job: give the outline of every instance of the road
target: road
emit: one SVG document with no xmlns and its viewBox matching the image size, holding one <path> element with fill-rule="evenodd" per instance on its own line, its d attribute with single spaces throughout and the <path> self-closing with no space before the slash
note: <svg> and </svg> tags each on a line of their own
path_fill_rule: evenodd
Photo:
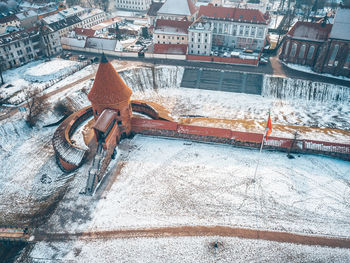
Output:
<svg viewBox="0 0 350 263">
<path fill-rule="evenodd" d="M 350 239 L 346 238 L 307 235 L 292 233 L 263 230 L 240 228 L 224 226 L 180 226 L 178 227 L 166 227 L 152 228 L 130 229 L 103 231 L 74 233 L 47 233 L 39 232 L 35 233 L 34 242 L 41 241 L 63 241 L 81 239 L 117 239 L 124 238 L 147 237 L 153 237 L 157 238 L 162 237 L 201 236 L 217 236 L 234 237 L 282 242 L 307 245 L 346 248 L 350 248 Z"/>
<path fill-rule="evenodd" d="M 350 87 L 350 81 L 335 78 L 304 72 L 298 71 L 290 68 L 284 65 L 279 61 L 278 56 L 270 57 L 270 63 L 266 65 L 255 66 L 239 65 L 224 64 L 220 63 L 209 62 L 189 61 L 185 60 L 163 59 L 144 58 L 124 57 L 120 58 L 117 56 L 113 57 L 118 58 L 122 61 L 137 61 L 163 65 L 167 65 L 199 68 L 216 69 L 227 71 L 233 71 L 246 72 L 259 73 L 271 75 L 275 75 L 285 77 L 297 79 L 302 79 L 314 81 L 340 85 Z M 88 57 L 95 56 L 99 57 L 101 54 L 93 53 L 84 53 Z M 82 54 L 82 52 L 77 52 L 74 54 Z"/>
</svg>

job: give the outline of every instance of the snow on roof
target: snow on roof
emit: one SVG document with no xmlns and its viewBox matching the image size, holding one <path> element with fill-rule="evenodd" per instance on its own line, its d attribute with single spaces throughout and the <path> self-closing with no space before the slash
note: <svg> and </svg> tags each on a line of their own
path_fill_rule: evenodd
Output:
<svg viewBox="0 0 350 263">
<path fill-rule="evenodd" d="M 187 34 L 188 32 L 188 27 L 193 23 L 190 21 L 184 21 L 168 20 L 158 19 L 156 22 L 156 26 L 154 30 L 155 33 L 159 33 L 180 34 Z"/>
<path fill-rule="evenodd" d="M 207 17 L 219 19 L 229 19 L 241 22 L 246 22 L 255 23 L 266 24 L 268 23 L 268 19 L 261 11 L 253 9 L 248 9 L 234 8 L 218 6 L 214 6 L 211 4 L 207 5 L 209 6 L 200 6 L 198 17 L 202 16 Z"/>
<path fill-rule="evenodd" d="M 37 16 L 37 13 L 36 12 L 32 10 L 30 10 L 20 13 L 16 14 L 16 15 L 19 20 L 23 20 L 28 18 Z"/>
<path fill-rule="evenodd" d="M 102 104 L 100 105 L 112 104 L 112 105 L 124 102 L 129 100 L 132 93 L 130 89 L 125 83 L 113 66 L 106 58 L 103 53 L 95 78 L 93 85 L 88 95 L 88 99 L 94 104 Z"/>
<path fill-rule="evenodd" d="M 96 25 L 91 27 L 91 29 L 95 30 L 99 30 L 110 26 L 113 25 L 117 24 L 116 23 L 121 21 L 121 19 L 117 17 L 113 18 L 112 18 L 104 21 Z"/>
<path fill-rule="evenodd" d="M 93 48 L 105 50 L 117 51 L 121 51 L 120 49 L 120 45 L 118 45 L 118 43 L 119 41 L 115 39 L 111 39 L 92 37 L 88 37 L 86 41 L 86 48 Z"/>
<path fill-rule="evenodd" d="M 91 29 L 83 28 L 74 28 L 74 32 L 78 35 L 89 36 L 91 37 L 95 35 L 95 30 Z"/>
<path fill-rule="evenodd" d="M 147 13 L 148 16 L 157 16 L 157 13 L 161 7 L 162 7 L 164 3 L 160 2 L 152 2 L 149 9 Z"/>
<path fill-rule="evenodd" d="M 186 54 L 187 49 L 187 45 L 185 44 L 160 44 L 156 43 L 155 45 L 154 43 L 154 53 L 159 54 Z"/>
<path fill-rule="evenodd" d="M 288 33 L 291 37 L 299 39 L 318 41 L 324 41 L 328 39 L 328 36 L 332 28 L 332 24 L 326 24 L 310 22 L 304 22 L 298 21 L 291 29 Z"/>
<path fill-rule="evenodd" d="M 62 37 L 61 40 L 61 44 L 64 45 L 76 47 L 84 48 L 86 44 L 86 40 L 84 39 L 70 38 L 66 37 Z"/>
<path fill-rule="evenodd" d="M 93 128 L 102 132 L 106 132 L 108 128 L 112 121 L 116 118 L 117 114 L 115 110 L 107 109 L 105 109 L 98 118 L 95 123 L 93 127 Z"/>
<path fill-rule="evenodd" d="M 166 14 L 179 15 L 183 15 L 190 16 L 196 12 L 196 8 L 192 0 L 167 0 L 163 5 L 158 11 L 157 14 Z"/>
<path fill-rule="evenodd" d="M 55 14 L 54 14 L 46 17 L 42 19 L 45 23 L 49 24 L 57 22 L 65 18 L 63 17 L 65 16 L 63 16 L 59 13 Z"/>
<path fill-rule="evenodd" d="M 98 14 L 104 13 L 105 12 L 100 9 L 89 9 L 88 11 L 80 15 L 79 16 L 80 19 L 82 20 L 87 19 Z"/>
<path fill-rule="evenodd" d="M 350 40 L 350 8 L 338 8 L 336 12 L 336 13 L 332 30 L 329 37 L 332 38 L 346 40 Z"/>
<path fill-rule="evenodd" d="M 6 23 L 18 20 L 17 16 L 13 14 L 12 15 L 1 17 L 0 18 L 0 24 Z"/>
<path fill-rule="evenodd" d="M 79 6 L 73 6 L 73 7 L 59 11 L 59 12 L 62 16 L 67 17 L 75 15 L 79 15 L 80 13 L 88 11 L 84 8 Z"/>
</svg>

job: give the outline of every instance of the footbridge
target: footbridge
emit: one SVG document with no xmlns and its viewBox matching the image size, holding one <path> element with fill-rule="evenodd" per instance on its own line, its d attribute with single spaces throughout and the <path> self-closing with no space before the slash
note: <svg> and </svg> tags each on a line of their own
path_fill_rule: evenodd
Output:
<svg viewBox="0 0 350 263">
<path fill-rule="evenodd" d="M 5 242 L 26 242 L 30 241 L 30 237 L 32 232 L 32 230 L 30 227 L 24 226 L 20 227 L 14 226 L 6 226 L 2 225 L 4 226 L 0 226 L 0 241 Z"/>
</svg>

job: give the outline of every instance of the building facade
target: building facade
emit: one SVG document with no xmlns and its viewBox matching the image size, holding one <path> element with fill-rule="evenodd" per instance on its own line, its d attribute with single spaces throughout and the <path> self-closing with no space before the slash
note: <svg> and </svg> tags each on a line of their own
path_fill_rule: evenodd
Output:
<svg viewBox="0 0 350 263">
<path fill-rule="evenodd" d="M 157 13 L 157 19 L 174 20 L 179 20 L 195 21 L 198 10 L 196 6 L 195 7 L 196 1 L 194 0 L 166 0 L 166 1 L 160 8 Z"/>
<path fill-rule="evenodd" d="M 107 17 L 106 13 L 99 9 L 92 9 L 84 8 L 77 6 L 67 9 L 61 11 L 56 14 L 43 18 L 42 21 L 49 27 L 55 31 L 58 31 L 60 37 L 66 36 L 69 32 L 75 30 L 73 29 L 77 27 L 86 28 L 90 28 L 104 21 Z"/>
<path fill-rule="evenodd" d="M 115 4 L 118 9 L 122 9 L 135 11 L 139 11 L 143 12 L 148 10 L 150 6 L 152 1 L 150 0 L 116 0 Z"/>
<path fill-rule="evenodd" d="M 188 50 L 188 54 L 201 55 L 205 55 L 209 56 L 211 54 L 212 44 L 212 36 L 213 26 L 212 22 L 199 20 L 191 25 L 188 31 L 189 31 L 188 35 L 189 39 Z"/>
<path fill-rule="evenodd" d="M 327 73 L 340 76 L 350 77 L 350 9 L 346 7 L 341 7 L 337 10 L 333 25 L 327 24 L 325 20 L 317 23 L 307 22 L 297 22 L 287 34 L 279 58 L 285 62 L 308 66 L 316 72 L 321 73 Z"/>
<path fill-rule="evenodd" d="M 281 50 L 280 56 L 279 56 L 282 61 L 289 63 L 293 63 L 303 65 L 314 66 L 315 63 L 320 53 L 320 51 L 323 45 L 327 40 L 330 32 L 332 28 L 332 25 L 323 23 L 303 22 L 298 21 L 291 29 L 287 34 Z"/>
<path fill-rule="evenodd" d="M 334 19 L 334 23 L 328 39 L 323 45 L 319 56 L 313 68 L 316 72 L 334 74 L 332 75 L 350 77 L 350 11 L 350 7 L 343 7 L 338 8 Z"/>
<path fill-rule="evenodd" d="M 210 39 L 210 43 L 211 47 L 227 48 L 231 50 L 236 49 L 248 49 L 260 51 L 265 45 L 268 23 L 268 18 L 258 10 L 243 9 L 235 8 L 228 8 L 209 4 L 208 6 L 201 6 L 198 15 L 201 18 L 195 22 L 190 28 L 189 49 L 194 52 L 207 53 L 209 47 L 203 48 L 202 47 L 198 48 L 198 44 L 199 38 L 194 36 L 199 36 L 201 30 L 205 30 L 208 37 L 203 38 L 204 41 Z M 193 44 L 193 48 L 197 46 L 197 49 L 191 49 Z"/>
<path fill-rule="evenodd" d="M 189 21 L 164 20 L 160 19 L 156 20 L 156 24 L 153 35 L 153 42 L 156 44 L 180 44 L 187 45 L 188 43 L 188 27 L 193 23 Z"/>
<path fill-rule="evenodd" d="M 59 34 L 47 28 L 41 28 L 37 27 L 29 30 L 24 30 L 1 36 L 0 39 L 0 60 L 1 66 L 3 70 L 15 67 L 17 67 L 34 60 L 40 57 L 46 56 L 46 57 L 54 55 L 62 51 Z"/>
</svg>

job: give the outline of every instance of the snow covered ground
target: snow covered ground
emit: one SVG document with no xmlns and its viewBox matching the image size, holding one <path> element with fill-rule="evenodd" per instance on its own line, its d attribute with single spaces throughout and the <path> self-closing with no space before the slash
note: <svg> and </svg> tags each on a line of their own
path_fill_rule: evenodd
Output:
<svg viewBox="0 0 350 263">
<path fill-rule="evenodd" d="M 350 127 L 349 121 L 350 117 L 350 104 L 347 98 L 343 102 L 335 101 L 319 101 L 303 99 L 278 99 L 273 97 L 227 92 L 184 88 L 180 88 L 183 68 L 179 67 L 155 67 L 156 88 L 155 86 L 151 69 L 145 68 L 124 71 L 120 73 L 126 82 L 133 90 L 132 98 L 152 101 L 163 105 L 177 121 L 183 116 L 196 116 L 205 118 L 190 121 L 194 125 L 199 125 L 233 129 L 242 131 L 263 132 L 269 110 L 274 125 L 290 125 L 286 127 L 273 130 L 273 136 L 293 138 L 295 131 L 298 131 L 300 138 L 348 143 L 350 133 L 328 129 L 329 128 L 336 128 L 349 131 Z M 324 129 L 324 131 L 301 128 L 301 126 L 317 127 Z M 206 118 L 214 118 L 220 120 L 210 121 Z M 231 120 L 235 120 L 234 124 Z"/>
<path fill-rule="evenodd" d="M 8 88 L 4 88 L 0 89 L 0 99 L 9 99 L 8 103 L 16 104 L 20 103 L 26 99 L 25 90 L 37 88 L 41 90 L 45 89 L 48 85 L 52 85 L 60 78 L 67 75 L 79 70 L 83 65 L 81 62 L 79 62 L 57 58 L 55 58 L 49 61 L 39 60 L 31 62 L 21 67 L 13 69 L 8 70 L 3 73 L 5 84 L 4 86 L 13 85 Z"/>
<path fill-rule="evenodd" d="M 349 210 L 350 204 L 349 163 L 330 158 L 308 155 L 302 155 L 293 160 L 287 159 L 283 153 L 263 152 L 255 183 L 253 182 L 255 165 L 258 157 L 257 150 L 241 149 L 223 145 L 204 144 L 142 136 L 137 136 L 132 140 L 124 140 L 119 147 L 118 159 L 109 166 L 109 174 L 94 197 L 78 194 L 86 184 L 88 165 L 84 165 L 76 172 L 65 176 L 56 165 L 51 140 L 55 127 L 43 129 L 43 125 L 57 121 L 60 117 L 51 109 L 34 129 L 27 128 L 20 111 L 9 119 L 0 122 L 0 219 L 7 223 L 34 213 L 39 205 L 61 190 L 68 191 L 54 213 L 41 230 L 52 232 L 67 232 L 181 225 L 222 225 L 350 237 Z M 199 115 L 214 118 L 245 120 L 252 122 L 256 129 L 262 129 L 269 108 L 274 124 L 314 124 L 326 128 L 333 122 L 335 127 L 349 127 L 350 105 L 346 103 L 325 103 L 301 100 L 284 100 L 252 95 L 180 88 L 183 67 L 148 67 L 123 71 L 121 75 L 134 91 L 133 99 L 139 98 L 163 104 L 178 121 L 184 115 Z M 101 262 L 119 258 L 137 262 L 137 253 L 144 253 L 146 262 L 156 258 L 161 262 L 169 262 L 169 258 L 160 251 L 162 247 L 179 262 L 213 262 L 212 258 L 203 250 L 211 238 L 166 238 L 153 240 L 155 245 L 152 249 L 148 239 L 138 239 L 99 241 L 83 241 L 59 243 L 40 243 L 35 246 L 31 257 L 76 258 L 80 262 L 90 262 L 92 246 L 96 246 L 104 256 L 100 256 Z M 346 262 L 349 257 L 349 250 L 278 244 L 271 242 L 220 238 L 228 247 L 222 258 L 222 262 L 232 262 L 229 255 L 236 253 L 238 263 L 244 247 L 252 249 L 252 262 L 259 248 L 266 252 L 266 262 L 281 262 L 290 256 L 297 261 L 337 260 Z M 46 92 L 51 92 L 84 78 L 81 82 L 64 91 L 49 97 L 52 106 L 60 99 L 68 100 L 78 108 L 89 104 L 86 94 L 91 86 L 90 75 L 96 71 L 96 65 L 92 65 L 66 78 L 49 88 Z M 326 138 L 346 142 L 346 135 L 330 133 Z M 188 244 L 187 255 L 177 253 L 179 243 Z M 287 135 L 292 133 L 274 130 L 273 136 Z M 53 68 L 44 70 L 40 76 L 54 74 Z M 122 248 L 113 254 L 108 251 L 119 244 Z M 224 128 L 228 124 L 223 121 L 214 124 Z M 118 61 L 115 65 L 119 69 L 125 66 Z M 318 134 L 313 134 L 313 138 L 324 138 Z M 271 252 L 270 246 L 281 248 Z M 28 68 L 32 77 L 36 72 Z M 141 248 L 137 249 L 142 243 L 148 243 Z M 276 256 L 269 261 L 271 253 Z M 241 129 L 247 129 L 242 123 Z"/>
<path fill-rule="evenodd" d="M 166 263 L 171 262 L 175 263 L 198 262 L 208 263 L 217 262 L 235 262 L 239 263 L 254 262 L 278 263 L 283 262 L 348 262 L 350 258 L 350 250 L 290 244 L 258 240 L 254 240 L 224 237 L 178 237 L 174 238 L 137 238 L 110 240 L 82 241 L 70 242 L 40 242 L 29 255 L 33 260 L 48 259 L 66 262 L 121 262 Z M 213 248 L 214 242 L 218 242 L 218 249 Z"/>
<path fill-rule="evenodd" d="M 350 190 L 349 181 L 350 163 L 325 157 L 304 155 L 290 161 L 283 153 L 263 151 L 255 183 L 254 182 L 254 171 L 259 155 L 258 150 L 242 149 L 216 144 L 190 143 L 186 141 L 165 139 L 138 135 L 132 140 L 124 140 L 120 146 L 118 160 L 112 164 L 109 175 L 104 184 L 94 197 L 79 195 L 79 189 L 86 181 L 86 168 L 82 167 L 75 177 L 65 196 L 48 222 L 40 231 L 71 233 L 77 232 L 148 228 L 166 226 L 197 225 L 218 225 L 323 235 L 350 237 L 350 231 Z M 142 238 L 87 240 L 59 242 L 38 242 L 29 256 L 36 258 L 74 260 L 81 262 L 90 262 L 92 257 L 98 258 L 99 262 L 108 262 L 116 259 L 129 262 L 217 262 L 257 262 L 327 262 L 331 261 L 346 262 L 350 259 L 350 250 L 329 248 L 233 238 L 215 237 L 176 237 L 171 238 Z M 217 240 L 222 245 L 215 253 L 209 244 Z"/>
<path fill-rule="evenodd" d="M 314 71 L 308 66 L 301 65 L 290 63 L 284 63 L 283 61 L 283 65 L 284 64 L 290 68 L 296 70 L 313 74 L 317 75 L 324 76 L 336 79 L 340 79 L 350 81 L 350 78 L 348 78 L 344 76 L 336 76 L 331 74 L 325 73 L 318 73 Z"/>
<path fill-rule="evenodd" d="M 348 220 L 350 213 L 350 190 L 349 183 L 350 163 L 343 161 L 319 156 L 303 155 L 293 160 L 288 159 L 284 153 L 263 151 L 255 183 L 253 181 L 255 168 L 259 155 L 258 150 L 241 149 L 223 145 L 191 143 L 181 140 L 164 139 L 138 135 L 132 141 L 124 141 L 120 147 L 119 170 L 116 166 L 111 169 L 110 178 L 104 192 L 97 193 L 98 199 L 77 195 L 80 189 L 71 190 L 66 199 L 61 202 L 55 213 L 43 228 L 50 232 L 100 231 L 118 229 L 189 225 L 225 225 L 237 227 L 266 229 L 291 232 L 341 236 L 350 237 L 350 224 Z M 87 182 L 83 167 L 76 179 L 75 184 Z M 84 218 L 73 216 L 77 208 L 84 212 Z"/>
</svg>

